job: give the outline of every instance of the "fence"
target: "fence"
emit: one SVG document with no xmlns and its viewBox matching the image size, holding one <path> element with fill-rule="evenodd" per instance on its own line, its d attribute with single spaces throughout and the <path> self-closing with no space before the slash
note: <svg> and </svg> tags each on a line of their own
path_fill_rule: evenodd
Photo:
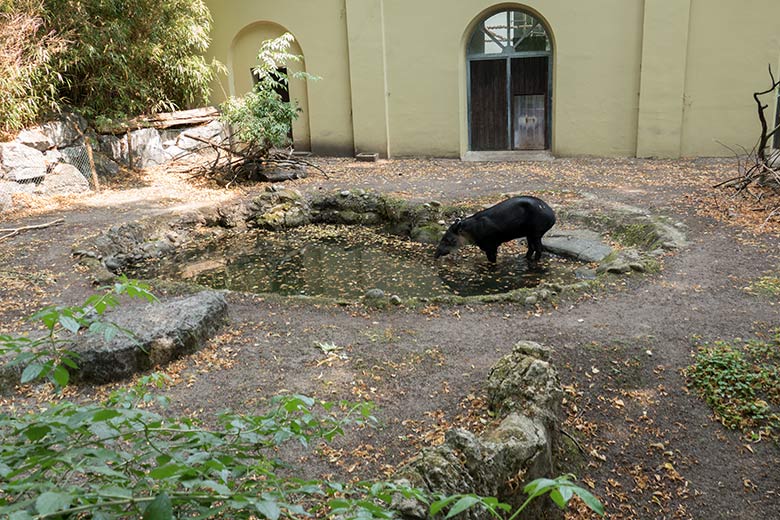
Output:
<svg viewBox="0 0 780 520">
<path fill-rule="evenodd" d="M 64 162 L 73 166 L 79 170 L 89 184 L 90 189 L 96 191 L 100 191 L 100 186 L 94 161 L 93 151 L 89 139 L 85 139 L 84 144 L 60 149 L 59 152 L 62 156 Z M 15 181 L 20 184 L 38 184 L 43 178 L 31 178 Z"/>
</svg>

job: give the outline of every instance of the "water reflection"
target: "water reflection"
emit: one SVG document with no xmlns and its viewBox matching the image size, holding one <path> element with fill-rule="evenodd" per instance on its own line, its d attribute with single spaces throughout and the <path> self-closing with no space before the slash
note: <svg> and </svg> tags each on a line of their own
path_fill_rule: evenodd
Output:
<svg viewBox="0 0 780 520">
<path fill-rule="evenodd" d="M 358 226 L 307 226 L 283 233 L 249 232 L 223 239 L 207 246 L 181 252 L 170 260 L 146 264 L 137 268 L 131 275 L 149 278 L 187 279 L 214 288 L 261 293 L 300 294 L 352 299 L 360 298 L 368 289 L 375 288 L 403 297 L 428 297 L 455 294 L 464 296 L 501 293 L 517 288 L 534 286 L 545 280 L 567 283 L 574 280 L 573 270 L 579 265 L 547 256 L 536 266 L 529 266 L 524 257 L 524 250 L 515 245 L 502 246 L 498 264 L 491 266 L 477 248 L 465 248 L 455 257 L 450 257 L 438 262 L 433 261 L 433 246 L 411 242 L 395 236 L 384 235 L 372 229 Z"/>
</svg>

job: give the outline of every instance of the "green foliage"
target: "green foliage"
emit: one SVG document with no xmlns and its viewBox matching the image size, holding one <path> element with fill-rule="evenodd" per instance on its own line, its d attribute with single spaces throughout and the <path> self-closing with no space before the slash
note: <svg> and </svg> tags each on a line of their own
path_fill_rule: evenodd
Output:
<svg viewBox="0 0 780 520">
<path fill-rule="evenodd" d="M 532 501 L 547 494 L 559 508 L 564 509 L 573 497 L 577 496 L 593 511 L 600 515 L 604 516 L 604 506 L 590 492 L 572 482 L 574 475 L 564 475 L 553 479 L 541 478 L 528 483 L 523 490 L 528 496 L 525 502 L 509 516 L 507 520 L 513 520 L 519 516 Z M 472 494 L 457 494 L 441 498 L 430 505 L 430 517 L 434 516 L 446 509 L 447 513 L 445 519 L 451 518 L 472 507 L 479 507 L 494 518 L 503 519 L 511 509 L 510 505 L 503 503 L 492 497 L 482 497 Z"/>
<path fill-rule="evenodd" d="M 106 405 L 81 406 L 70 403 L 57 404 L 42 412 L 15 417 L 0 414 L 0 516 L 14 518 L 50 518 L 89 513 L 96 518 L 112 518 L 129 515 L 154 519 L 191 516 L 245 518 L 259 515 L 274 520 L 280 516 L 306 515 L 306 507 L 315 512 L 323 507 L 322 497 L 354 492 L 343 486 L 280 476 L 275 472 L 283 465 L 274 456 L 276 446 L 292 441 L 306 445 L 313 439 L 332 440 L 348 424 L 365 424 L 373 421 L 370 404 L 322 403 L 303 395 L 273 399 L 271 411 L 263 415 L 253 416 L 225 413 L 216 418 L 216 427 L 208 428 L 191 418 L 167 418 L 145 409 Z"/>
<path fill-rule="evenodd" d="M 0 10 L 0 27 L 17 20 L 17 30 L 0 30 L 0 44 L 14 52 L 0 52 L 0 130 L 11 131 L 28 124 L 48 111 L 70 106 L 91 119 L 100 116 L 119 119 L 137 114 L 177 109 L 204 103 L 208 99 L 209 83 L 216 69 L 201 56 L 208 46 L 211 16 L 203 0 L 172 0 L 164 2 L 149 0 L 15 0 Z"/>
<path fill-rule="evenodd" d="M 780 438 L 780 330 L 774 330 L 768 339 L 716 343 L 699 347 L 694 364 L 686 370 L 690 386 L 696 389 L 712 408 L 717 418 L 724 426 L 745 431 L 749 438 L 756 440 L 766 437 Z"/>
<path fill-rule="evenodd" d="M 57 55 L 53 66 L 64 76 L 59 89 L 62 97 L 89 117 L 100 115 L 119 118 L 129 115 L 170 110 L 204 102 L 207 98 L 212 71 L 201 55 L 208 47 L 211 16 L 202 0 L 171 0 L 164 2 L 149 0 L 126 1 L 122 0 L 44 0 L 50 28 L 69 36 L 70 43 L 65 51 Z"/>
<path fill-rule="evenodd" d="M 292 441 L 307 447 L 317 438 L 329 443 L 349 425 L 375 425 L 372 403 L 324 402 L 302 395 L 275 397 L 270 402 L 270 411 L 262 415 L 245 415 L 225 412 L 206 424 L 189 417 L 166 417 L 153 411 L 150 404 L 166 405 L 167 400 L 148 391 L 165 385 L 167 378 L 159 373 L 142 377 L 132 387 L 112 392 L 103 405 L 81 405 L 65 402 L 19 415 L 0 414 L 0 516 L 14 520 L 89 517 L 99 519 L 134 517 L 152 520 L 180 518 L 300 518 L 305 516 L 371 519 L 395 518 L 394 503 L 401 496 L 427 506 L 431 516 L 446 510 L 448 519 L 472 507 L 480 507 L 499 519 L 512 508 L 495 498 L 464 495 L 430 497 L 420 490 L 392 482 L 361 482 L 350 484 L 296 478 L 276 456 L 279 447 Z M 0 337 L 0 354 L 16 354 L 15 363 L 27 362 L 28 380 L 46 376 L 58 385 L 68 384 L 68 369 L 76 367 L 72 354 L 62 347 L 63 337 L 84 330 L 111 338 L 119 329 L 98 319 L 106 310 L 119 304 L 118 295 L 154 300 L 147 286 L 124 278 L 101 294 L 91 296 L 82 306 L 45 308 L 31 317 L 45 325 L 49 335 L 40 340 Z M 600 515 L 604 507 L 588 492 L 572 483 L 569 475 L 555 479 L 538 479 L 525 486 L 529 499 L 510 516 L 512 520 L 534 499 L 547 493 L 559 507 L 564 507 L 575 494 Z"/>
<path fill-rule="evenodd" d="M 284 102 L 281 93 L 289 88 L 289 75 L 281 69 L 291 62 L 299 62 L 302 58 L 289 52 L 290 45 L 294 40 L 291 34 L 287 33 L 276 39 L 264 41 L 257 56 L 259 64 L 253 69 L 257 82 L 252 91 L 241 98 L 230 97 L 221 107 L 223 120 L 232 127 L 238 140 L 258 149 L 261 156 L 271 148 L 286 146 L 289 142 L 289 134 L 293 120 L 297 118 L 299 109 L 296 102 Z M 293 77 L 303 79 L 318 79 L 306 73 L 295 73 Z"/>
<path fill-rule="evenodd" d="M 767 275 L 757 279 L 744 289 L 749 293 L 754 295 L 770 297 L 780 297 L 780 276 L 774 275 Z"/>
<path fill-rule="evenodd" d="M 58 106 L 57 86 L 62 79 L 53 63 L 54 57 L 65 48 L 66 43 L 63 36 L 46 31 L 43 15 L 43 0 L 10 0 L 6 2 L 0 2 L 0 139 L 23 128 L 36 120 L 37 116 L 47 110 L 56 110 Z"/>
<path fill-rule="evenodd" d="M 47 307 L 33 314 L 30 319 L 43 325 L 47 334 L 35 338 L 0 335 L 0 356 L 11 356 L 8 366 L 24 366 L 21 378 L 23 384 L 41 378 L 47 378 L 57 387 L 66 386 L 70 379 L 70 370 L 77 369 L 77 355 L 70 350 L 72 337 L 84 331 L 101 335 L 108 342 L 118 333 L 132 334 L 111 322 L 100 319 L 105 311 L 118 305 L 120 295 L 152 301 L 156 299 L 150 292 L 147 285 L 122 277 L 114 285 L 102 288 L 103 293 L 90 296 L 83 304 L 74 306 L 57 306 Z"/>
<path fill-rule="evenodd" d="M 375 422 L 370 404 L 318 402 L 309 397 L 298 395 L 272 399 L 270 412 L 256 416 L 225 413 L 216 418 L 216 426 L 208 428 L 192 418 L 167 418 L 148 410 L 114 405 L 80 406 L 70 403 L 59 404 L 44 411 L 16 417 L 0 414 L 0 483 L 4 493 L 0 495 L 0 514 L 12 518 L 51 518 L 88 513 L 94 518 L 138 517 L 147 518 L 225 517 L 232 518 L 295 518 L 326 515 L 347 518 L 394 518 L 393 501 L 403 495 L 429 507 L 431 517 L 446 509 L 448 519 L 472 507 L 480 507 L 498 519 L 512 508 L 494 498 L 465 495 L 431 498 L 420 490 L 390 482 L 361 482 L 349 485 L 290 477 L 288 472 L 278 472 L 284 465 L 273 456 L 279 446 L 291 441 L 307 446 L 315 439 L 330 441 L 349 424 L 365 425 Z M 534 499 L 547 493 L 562 508 L 576 494 L 595 512 L 603 515 L 603 507 L 589 492 L 571 483 L 569 475 L 555 479 L 537 479 L 524 488 L 529 498 L 510 518 L 515 518 Z"/>
</svg>

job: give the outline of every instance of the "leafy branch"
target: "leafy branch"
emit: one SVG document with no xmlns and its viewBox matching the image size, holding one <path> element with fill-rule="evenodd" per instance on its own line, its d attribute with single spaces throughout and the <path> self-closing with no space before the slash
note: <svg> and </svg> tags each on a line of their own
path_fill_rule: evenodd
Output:
<svg viewBox="0 0 780 520">
<path fill-rule="evenodd" d="M 101 288 L 102 293 L 91 295 L 83 304 L 74 306 L 51 306 L 34 313 L 29 319 L 43 325 L 46 331 L 44 335 L 35 338 L 0 335 L 0 356 L 9 356 L 8 366 L 22 366 L 21 383 L 24 384 L 43 377 L 49 380 L 59 388 L 67 385 L 70 379 L 70 370 L 78 369 L 77 354 L 70 349 L 73 337 L 83 332 L 102 335 L 106 342 L 111 341 L 119 332 L 132 336 L 132 332 L 101 318 L 106 311 L 119 305 L 121 295 L 153 302 L 156 298 L 145 284 L 122 277 L 114 285 Z"/>
</svg>

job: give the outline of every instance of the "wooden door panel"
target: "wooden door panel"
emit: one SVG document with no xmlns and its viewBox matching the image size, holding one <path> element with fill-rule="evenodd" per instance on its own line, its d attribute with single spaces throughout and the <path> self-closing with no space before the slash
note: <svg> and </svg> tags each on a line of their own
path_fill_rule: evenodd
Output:
<svg viewBox="0 0 780 520">
<path fill-rule="evenodd" d="M 508 149 L 507 114 L 507 99 L 506 60 L 501 58 L 496 60 L 479 60 L 470 62 L 470 116 L 471 150 L 504 150 Z"/>
</svg>

